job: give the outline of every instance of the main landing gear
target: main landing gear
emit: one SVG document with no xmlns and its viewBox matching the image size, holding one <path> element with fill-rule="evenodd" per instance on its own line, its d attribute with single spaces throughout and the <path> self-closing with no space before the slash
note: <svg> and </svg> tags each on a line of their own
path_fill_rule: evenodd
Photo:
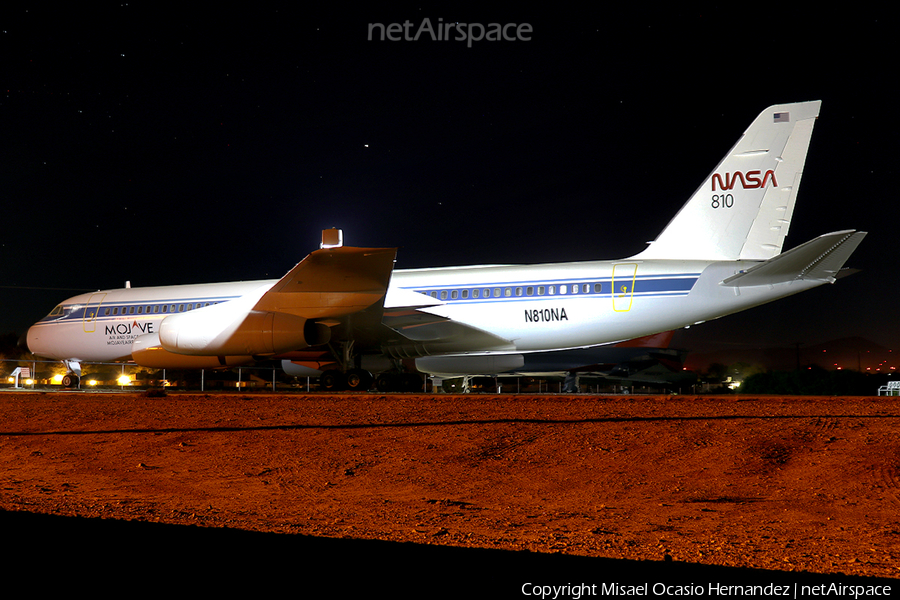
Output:
<svg viewBox="0 0 900 600">
<path fill-rule="evenodd" d="M 324 391 L 367 391 L 374 385 L 377 390 L 382 393 L 395 392 L 413 392 L 422 391 L 424 386 L 422 376 L 415 373 L 405 372 L 399 361 L 394 361 L 393 369 L 382 372 L 375 376 L 366 369 L 361 368 L 360 356 L 355 353 L 353 348 L 354 342 L 350 340 L 341 342 L 339 350 L 329 345 L 333 356 L 338 358 L 341 368 L 326 371 L 319 376 L 319 388 Z"/>
<path fill-rule="evenodd" d="M 367 371 L 362 369 L 352 369 L 346 372 L 334 370 L 324 372 L 319 378 L 320 389 L 327 391 L 368 391 L 374 385 L 377 391 L 382 393 L 397 392 L 412 392 L 423 391 L 423 380 L 420 375 L 413 373 L 385 372 L 375 377 Z"/>
<path fill-rule="evenodd" d="M 319 378 L 319 382 L 320 388 L 326 391 L 338 391 L 342 390 L 357 391 L 367 391 L 371 386 L 374 380 L 372 374 L 365 370 L 361 369 L 352 369 L 345 372 L 334 370 L 324 372 Z"/>
</svg>

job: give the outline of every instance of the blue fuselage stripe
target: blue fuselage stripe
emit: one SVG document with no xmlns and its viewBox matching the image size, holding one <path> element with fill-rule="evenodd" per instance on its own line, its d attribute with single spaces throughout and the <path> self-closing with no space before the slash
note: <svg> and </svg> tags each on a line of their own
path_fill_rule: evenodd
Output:
<svg viewBox="0 0 900 600">
<path fill-rule="evenodd" d="M 454 302 L 469 303 L 575 298 L 609 297 L 623 293 L 640 296 L 680 296 L 688 294 L 700 276 L 693 273 L 670 276 L 647 276 L 632 278 L 626 277 L 614 279 L 610 278 L 553 280 L 502 282 L 454 285 L 412 286 L 404 288 L 450 303 Z"/>
</svg>

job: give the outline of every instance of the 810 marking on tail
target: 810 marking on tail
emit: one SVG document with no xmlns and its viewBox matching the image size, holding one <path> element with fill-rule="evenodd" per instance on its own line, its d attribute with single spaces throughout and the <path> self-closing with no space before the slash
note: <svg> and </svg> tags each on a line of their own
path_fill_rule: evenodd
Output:
<svg viewBox="0 0 900 600">
<path fill-rule="evenodd" d="M 711 207 L 715 209 L 718 208 L 732 208 L 734 204 L 734 198 L 732 194 L 725 194 L 721 195 L 715 194 L 712 196 Z"/>
</svg>

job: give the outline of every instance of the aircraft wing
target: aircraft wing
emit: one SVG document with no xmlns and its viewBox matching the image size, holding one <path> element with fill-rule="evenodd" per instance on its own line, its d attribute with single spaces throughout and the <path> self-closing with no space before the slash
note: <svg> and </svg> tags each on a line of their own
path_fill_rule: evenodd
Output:
<svg viewBox="0 0 900 600">
<path fill-rule="evenodd" d="M 396 350 L 403 354 L 403 347 L 410 344 L 420 348 L 424 347 L 428 353 L 471 352 L 490 350 L 498 351 L 515 349 L 510 341 L 474 327 L 453 321 L 446 317 L 408 307 L 385 308 L 382 323 L 402 337 L 389 342 L 387 346 Z"/>
<path fill-rule="evenodd" d="M 846 261 L 865 236 L 866 232 L 847 230 L 823 235 L 723 280 L 720 285 L 732 287 L 757 286 L 788 282 L 796 280 L 816 280 L 833 282 Z"/>
<path fill-rule="evenodd" d="M 265 293 L 254 306 L 255 310 L 285 313 L 309 319 L 340 318 L 363 310 L 382 301 L 387 291 L 397 250 L 393 248 L 371 248 L 337 247 L 317 250 L 308 255 Z"/>
<path fill-rule="evenodd" d="M 291 314 L 332 326 L 343 325 L 335 330 L 336 336 L 356 340 L 364 345 L 368 343 L 382 345 L 398 356 L 405 355 L 404 347 L 417 352 L 424 346 L 431 352 L 443 352 L 512 349 L 510 342 L 483 331 L 422 310 L 443 303 L 428 296 L 411 291 L 394 289 L 387 293 L 397 249 L 341 247 L 315 250 L 269 289 L 256 303 L 254 310 Z M 379 323 L 390 330 L 386 336 L 384 328 L 378 333 Z M 344 318 L 353 315 L 350 321 Z"/>
</svg>

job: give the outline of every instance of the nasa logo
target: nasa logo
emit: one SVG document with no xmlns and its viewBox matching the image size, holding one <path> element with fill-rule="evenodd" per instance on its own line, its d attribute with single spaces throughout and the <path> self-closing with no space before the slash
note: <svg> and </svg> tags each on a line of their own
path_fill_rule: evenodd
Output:
<svg viewBox="0 0 900 600">
<path fill-rule="evenodd" d="M 734 188 L 735 183 L 739 180 L 743 189 L 756 189 L 764 187 L 771 179 L 771 185 L 777 187 L 777 182 L 775 178 L 775 174 L 773 170 L 767 170 L 764 175 L 760 178 L 761 170 L 753 170 L 745 173 L 738 171 L 731 173 L 725 173 L 724 180 L 720 174 L 716 173 L 712 175 L 712 190 L 717 192 L 717 183 L 720 190 L 730 190 Z"/>
</svg>

